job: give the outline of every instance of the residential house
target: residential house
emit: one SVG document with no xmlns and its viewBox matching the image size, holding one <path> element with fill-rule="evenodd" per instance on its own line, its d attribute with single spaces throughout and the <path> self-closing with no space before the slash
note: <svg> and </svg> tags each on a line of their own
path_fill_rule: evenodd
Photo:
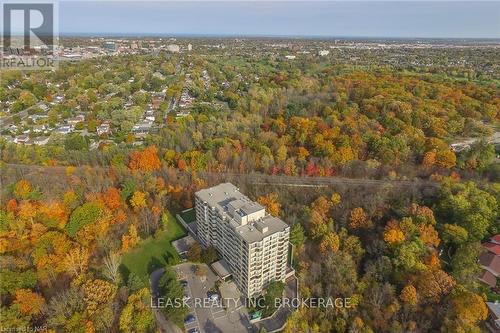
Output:
<svg viewBox="0 0 500 333">
<path fill-rule="evenodd" d="M 479 265 L 483 270 L 479 278 L 480 281 L 486 284 L 492 288 L 496 288 L 497 283 L 497 279 L 500 275 L 500 234 L 494 236 L 488 241 L 482 244 L 486 251 L 481 254 L 479 258 Z"/>
<path fill-rule="evenodd" d="M 30 119 L 35 123 L 39 121 L 40 120 L 48 118 L 48 115 L 44 114 L 33 114 L 35 115 L 31 115 L 27 118 Z"/>
<path fill-rule="evenodd" d="M 486 325 L 492 333 L 500 333 L 500 303 L 497 301 L 493 302 L 486 302 L 486 304 L 488 308 L 489 313 Z"/>
<path fill-rule="evenodd" d="M 46 145 L 48 143 L 50 138 L 48 137 L 37 137 L 33 139 L 33 144 L 38 145 Z"/>
<path fill-rule="evenodd" d="M 49 108 L 48 107 L 46 104 L 42 103 L 38 105 L 39 108 L 45 112 L 47 112 Z"/>
<path fill-rule="evenodd" d="M 98 126 L 96 130 L 98 135 L 108 134 L 110 131 L 110 124 L 108 122 L 104 122 Z"/>
<path fill-rule="evenodd" d="M 65 135 L 70 133 L 73 132 L 73 126 L 67 125 L 63 125 L 65 126 L 61 126 L 55 129 L 55 132 L 61 134 Z"/>
<path fill-rule="evenodd" d="M 18 136 L 14 139 L 15 144 L 16 143 L 19 144 L 26 144 L 29 140 L 29 136 L 26 134 L 22 134 Z"/>
<path fill-rule="evenodd" d="M 143 137 L 151 130 L 152 124 L 151 122 L 140 122 L 133 126 L 132 131 L 135 135 L 137 137 Z"/>
<path fill-rule="evenodd" d="M 159 108 L 161 104 L 165 99 L 165 94 L 161 93 L 156 93 L 152 98 L 152 105 L 153 109 L 159 109 Z"/>
<path fill-rule="evenodd" d="M 70 125 L 75 126 L 77 124 L 85 121 L 85 116 L 83 115 L 78 115 L 74 117 L 67 120 L 67 123 Z"/>
<path fill-rule="evenodd" d="M 41 133 L 45 131 L 46 130 L 46 126 L 42 124 L 40 125 L 33 125 L 32 130 L 35 133 Z"/>
</svg>

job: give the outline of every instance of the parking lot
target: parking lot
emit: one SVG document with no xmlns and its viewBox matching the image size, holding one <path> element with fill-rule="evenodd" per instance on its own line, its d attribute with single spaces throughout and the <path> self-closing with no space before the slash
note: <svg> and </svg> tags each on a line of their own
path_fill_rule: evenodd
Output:
<svg viewBox="0 0 500 333">
<path fill-rule="evenodd" d="M 215 284 L 217 277 L 206 265 L 202 265 L 207 269 L 206 279 L 196 275 L 193 264 L 189 263 L 183 263 L 174 267 L 180 279 L 187 282 L 187 286 L 184 288 L 185 292 L 185 296 L 189 297 L 188 303 L 190 312 L 194 317 L 193 321 L 185 324 L 185 331 L 188 332 L 193 329 L 195 329 L 202 333 L 220 333 L 233 332 L 235 333 L 254 332 L 254 328 L 249 322 L 244 307 L 238 307 L 235 302 L 228 302 L 227 309 L 223 306 L 220 298 L 211 300 L 206 294 Z"/>
</svg>

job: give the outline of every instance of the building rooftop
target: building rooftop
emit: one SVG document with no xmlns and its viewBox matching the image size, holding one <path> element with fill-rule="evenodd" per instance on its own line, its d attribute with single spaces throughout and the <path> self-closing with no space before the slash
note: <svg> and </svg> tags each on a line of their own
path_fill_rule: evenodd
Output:
<svg viewBox="0 0 500 333">
<path fill-rule="evenodd" d="M 237 187 L 230 183 L 222 183 L 214 187 L 198 191 L 196 195 L 210 206 L 218 210 L 221 215 L 227 220 L 233 229 L 248 243 L 259 242 L 265 237 L 278 232 L 284 231 L 288 226 L 285 222 L 266 213 L 264 207 L 258 203 L 251 200 L 239 191 Z"/>
<path fill-rule="evenodd" d="M 284 231 L 288 226 L 285 222 L 278 218 L 274 217 L 270 215 L 266 215 L 265 217 L 260 219 L 256 222 L 240 226 L 234 227 L 244 240 L 248 243 L 260 242 L 264 238 L 277 232 Z"/>
<path fill-rule="evenodd" d="M 494 253 L 496 255 L 500 255 L 500 245 L 494 243 L 488 242 L 482 244 L 484 248 L 490 252 Z"/>
<path fill-rule="evenodd" d="M 479 278 L 480 281 L 486 284 L 492 288 L 494 288 L 496 285 L 497 280 L 495 276 L 490 272 L 484 269 L 480 277 Z"/>
<path fill-rule="evenodd" d="M 212 268 L 214 269 L 218 276 L 222 278 L 223 279 L 231 275 L 230 271 L 229 266 L 225 260 L 223 259 L 220 260 L 215 262 L 211 264 Z"/>
<path fill-rule="evenodd" d="M 500 244 L 500 234 L 497 234 L 490 238 L 490 241 L 497 244 Z"/>
<path fill-rule="evenodd" d="M 486 302 L 487 307 L 488 307 L 492 314 L 494 314 L 495 318 L 494 317 L 495 321 L 498 321 L 498 318 L 500 318 L 500 303 L 498 302 Z"/>
<path fill-rule="evenodd" d="M 480 265 L 488 269 L 498 275 L 500 274 L 500 256 L 498 256 L 493 253 L 489 252 L 485 252 L 479 257 L 479 261 Z"/>
</svg>

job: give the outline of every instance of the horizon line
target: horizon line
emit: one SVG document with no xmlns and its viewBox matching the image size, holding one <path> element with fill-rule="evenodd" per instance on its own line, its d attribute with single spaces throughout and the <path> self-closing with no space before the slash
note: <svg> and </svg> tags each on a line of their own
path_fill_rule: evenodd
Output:
<svg viewBox="0 0 500 333">
<path fill-rule="evenodd" d="M 285 34 L 254 34 L 218 33 L 211 33 L 207 34 L 199 33 L 167 33 L 161 32 L 157 33 L 153 32 L 125 32 L 121 33 L 115 32 L 61 32 L 58 37 L 144 37 L 180 37 L 187 38 L 191 37 L 202 38 L 275 38 L 298 39 L 380 39 L 385 40 L 389 39 L 404 40 L 475 40 L 496 41 L 500 41 L 500 37 L 439 37 L 405 36 L 380 36 L 370 35 L 366 36 L 352 35 L 307 35 Z"/>
</svg>

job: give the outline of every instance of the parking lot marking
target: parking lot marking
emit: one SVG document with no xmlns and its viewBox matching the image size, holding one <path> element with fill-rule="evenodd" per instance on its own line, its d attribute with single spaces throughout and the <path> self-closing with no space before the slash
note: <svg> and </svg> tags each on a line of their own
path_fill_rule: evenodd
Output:
<svg viewBox="0 0 500 333">
<path fill-rule="evenodd" d="M 223 307 L 221 306 L 217 306 L 219 307 L 211 307 L 210 309 L 213 320 L 222 318 L 226 316 L 226 313 Z"/>
<path fill-rule="evenodd" d="M 189 283 L 187 285 L 187 290 L 189 299 L 188 302 L 190 306 L 193 306 L 190 310 L 189 314 L 191 314 L 195 317 L 195 321 L 192 322 L 184 325 L 186 327 L 186 331 L 192 328 L 196 328 L 199 330 L 198 314 L 197 314 L 193 304 L 190 304 L 193 302 L 192 293 Z M 196 324 L 196 325 L 191 327 L 192 324 Z"/>
</svg>

